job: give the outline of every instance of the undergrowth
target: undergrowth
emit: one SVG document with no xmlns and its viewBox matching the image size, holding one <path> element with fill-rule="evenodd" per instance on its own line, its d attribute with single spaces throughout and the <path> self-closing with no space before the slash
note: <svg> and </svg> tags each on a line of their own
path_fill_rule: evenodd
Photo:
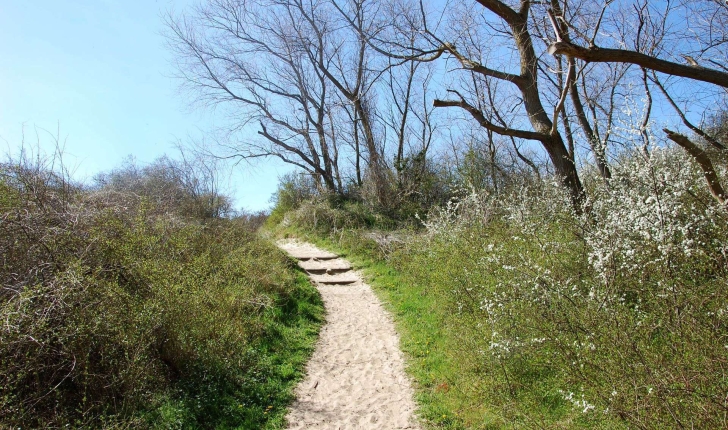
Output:
<svg viewBox="0 0 728 430">
<path fill-rule="evenodd" d="M 0 321 L 0 428 L 280 428 L 295 384 L 312 349 L 324 309 L 316 292 L 288 258 L 268 242 L 259 238 L 247 218 L 199 218 L 199 205 L 163 205 L 153 196 L 101 186 L 91 189 L 75 184 L 61 171 L 42 160 L 23 158 L 0 164 Z M 193 215 L 177 208 L 195 207 Z"/>
<path fill-rule="evenodd" d="M 386 225 L 374 236 L 371 227 L 342 228 L 346 221 L 322 226 L 322 216 L 313 224 L 310 213 L 289 212 L 289 228 L 278 227 L 281 234 L 305 235 L 336 249 L 363 268 L 370 282 L 395 315 L 409 371 L 416 383 L 421 416 L 431 428 L 466 429 L 534 428 L 725 428 L 726 423 L 728 300 L 725 244 L 728 240 L 728 215 L 704 190 L 699 171 L 682 152 L 658 148 L 647 158 L 635 154 L 615 166 L 609 188 L 595 178 L 587 183 L 588 199 L 583 214 L 571 212 L 565 192 L 555 183 L 547 181 L 516 187 L 496 195 L 474 191 L 427 215 L 420 231 L 386 231 Z M 327 211 L 319 201 L 318 214 Z"/>
</svg>

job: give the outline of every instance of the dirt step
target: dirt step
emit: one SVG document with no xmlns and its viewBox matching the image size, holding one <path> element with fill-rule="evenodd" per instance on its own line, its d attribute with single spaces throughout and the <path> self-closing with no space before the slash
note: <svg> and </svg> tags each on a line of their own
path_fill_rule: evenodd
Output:
<svg viewBox="0 0 728 430">
<path fill-rule="evenodd" d="M 350 269 L 314 269 L 312 270 L 306 270 L 306 273 L 310 275 L 326 275 L 324 274 L 333 275 L 346 273 L 352 270 Z"/>
<path fill-rule="evenodd" d="M 316 260 L 323 260 L 325 261 L 337 259 L 339 257 L 335 254 L 324 251 L 319 251 L 307 249 L 287 249 L 288 254 L 292 257 L 299 260 L 303 261 Z"/>
<path fill-rule="evenodd" d="M 298 265 L 303 269 L 309 273 L 316 274 L 324 274 L 328 273 L 330 274 L 343 273 L 351 270 L 352 268 L 350 264 L 344 260 L 337 258 L 338 259 L 326 260 L 311 259 L 307 260 L 299 261 Z"/>
<path fill-rule="evenodd" d="M 320 284 L 331 285 L 346 285 L 355 283 L 360 282 L 360 278 L 352 272 L 346 272 L 348 273 L 332 274 L 309 274 L 310 278 L 315 282 Z"/>
</svg>

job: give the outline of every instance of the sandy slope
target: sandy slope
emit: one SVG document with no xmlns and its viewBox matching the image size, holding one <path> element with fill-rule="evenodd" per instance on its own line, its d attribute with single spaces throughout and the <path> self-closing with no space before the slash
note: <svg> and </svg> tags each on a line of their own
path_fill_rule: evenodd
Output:
<svg viewBox="0 0 728 430">
<path fill-rule="evenodd" d="M 314 273 L 313 277 L 322 296 L 327 312 L 327 321 L 322 330 L 313 356 L 307 366 L 307 376 L 296 389 L 297 398 L 287 415 L 288 429 L 420 429 L 414 414 L 413 392 L 406 376 L 398 338 L 391 320 L 368 285 L 363 284 L 357 273 L 351 271 L 348 262 L 308 244 L 292 241 L 281 241 L 279 246 L 300 261 L 300 265 Z"/>
</svg>

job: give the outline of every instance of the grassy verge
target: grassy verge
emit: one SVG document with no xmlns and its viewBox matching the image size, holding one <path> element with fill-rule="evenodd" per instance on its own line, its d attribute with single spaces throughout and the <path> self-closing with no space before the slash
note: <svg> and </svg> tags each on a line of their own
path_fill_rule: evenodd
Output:
<svg viewBox="0 0 728 430">
<path fill-rule="evenodd" d="M 242 358 L 237 369 L 217 369 L 202 365 L 195 368 L 186 376 L 175 382 L 170 389 L 160 393 L 157 407 L 141 412 L 145 422 L 155 428 L 276 429 L 284 428 L 287 407 L 294 398 L 293 389 L 303 375 L 302 371 L 313 350 L 322 315 L 322 306 L 316 293 L 305 276 L 299 274 L 295 281 L 295 292 L 290 296 L 277 298 L 271 307 L 259 321 L 260 334 L 239 350 L 238 356 Z M 240 324 L 238 330 L 250 330 L 249 326 Z"/>
</svg>

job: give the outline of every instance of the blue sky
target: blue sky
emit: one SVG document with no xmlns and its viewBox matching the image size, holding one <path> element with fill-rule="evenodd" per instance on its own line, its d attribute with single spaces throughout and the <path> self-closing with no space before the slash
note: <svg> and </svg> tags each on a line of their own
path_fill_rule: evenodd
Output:
<svg viewBox="0 0 728 430">
<path fill-rule="evenodd" d="M 173 6 L 177 11 L 193 4 L 192 0 L 63 0 L 0 0 L 0 154 L 18 150 L 24 129 L 27 143 L 35 144 L 35 128 L 52 131 L 53 135 L 60 128 L 60 138 L 65 141 L 66 162 L 76 167 L 76 179 L 88 179 L 98 172 L 114 168 L 129 154 L 144 164 L 166 153 L 175 154 L 174 142 L 189 136 L 201 137 L 224 119 L 213 112 L 190 109 L 187 96 L 178 92 L 170 55 L 165 46 L 161 13 Z M 229 182 L 238 207 L 256 210 L 268 207 L 271 194 L 275 191 L 278 176 L 289 169 L 271 160 L 254 168 L 240 164 Z M 51 137 L 41 131 L 41 144 L 48 150 L 52 142 Z"/>
</svg>

